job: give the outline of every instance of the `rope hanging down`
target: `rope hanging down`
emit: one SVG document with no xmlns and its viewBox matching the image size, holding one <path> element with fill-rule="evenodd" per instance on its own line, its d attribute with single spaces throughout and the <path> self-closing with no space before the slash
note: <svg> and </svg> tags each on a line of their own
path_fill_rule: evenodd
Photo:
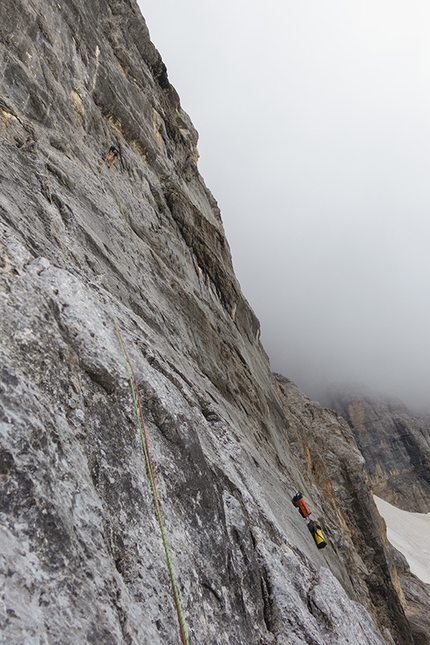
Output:
<svg viewBox="0 0 430 645">
<path fill-rule="evenodd" d="M 178 620 L 182 643 L 184 645 L 189 645 L 189 642 L 177 587 L 164 528 L 158 497 L 150 454 L 148 440 L 140 398 L 137 380 L 133 367 L 125 347 L 117 322 L 114 320 L 115 330 L 123 355 L 129 380 L 139 431 L 147 469 L 149 477 L 163 544 L 167 562 Z"/>
</svg>

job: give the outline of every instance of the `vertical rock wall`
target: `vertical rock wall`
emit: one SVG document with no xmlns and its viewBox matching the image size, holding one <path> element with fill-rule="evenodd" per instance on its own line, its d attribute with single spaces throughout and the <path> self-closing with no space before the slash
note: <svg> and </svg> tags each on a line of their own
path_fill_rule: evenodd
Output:
<svg viewBox="0 0 430 645">
<path fill-rule="evenodd" d="M 391 503 L 408 511 L 426 513 L 430 511 L 430 420 L 419 416 L 410 411 L 399 401 L 393 400 L 389 401 L 376 396 L 357 392 L 346 392 L 337 395 L 333 400 L 333 406 L 340 411 L 350 426 L 359 447 L 364 457 L 374 492 Z"/>
<path fill-rule="evenodd" d="M 383 531 L 375 511 L 363 465 L 346 422 L 307 400 L 283 378 L 275 379 L 259 339 L 259 325 L 236 281 L 218 207 L 197 171 L 197 134 L 182 108 L 134 0 L 17 0 L 3 0 L 0 28 L 0 116 L 2 165 L 0 169 L 1 398 L 0 421 L 0 623 L 3 642 L 9 645 L 176 643 L 180 640 L 167 571 L 126 372 L 113 321 L 119 324 L 137 375 L 166 530 L 191 644 L 407 644 L 413 642 Z M 330 546 L 319 552 L 290 499 L 297 488 L 302 488 L 316 516 L 324 518 Z M 109 170 L 103 159 L 113 143 L 121 149 L 121 159 Z"/>
</svg>

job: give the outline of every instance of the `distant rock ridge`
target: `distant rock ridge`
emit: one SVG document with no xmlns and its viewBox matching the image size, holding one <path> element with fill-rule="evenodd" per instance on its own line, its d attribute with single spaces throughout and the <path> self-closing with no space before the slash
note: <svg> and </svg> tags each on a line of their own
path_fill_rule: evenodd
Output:
<svg viewBox="0 0 430 645">
<path fill-rule="evenodd" d="M 400 400 L 383 398 L 371 393 L 356 392 L 350 390 L 332 397 L 330 405 L 344 416 L 350 426 L 358 446 L 365 459 L 370 481 L 375 494 L 398 507 L 409 511 L 426 513 L 430 511 L 430 419 L 418 415 L 409 410 Z"/>
<path fill-rule="evenodd" d="M 285 377 L 273 374 L 260 340 L 259 323 L 236 280 L 218 206 L 198 171 L 197 133 L 181 105 L 135 0 L 3 0 L 0 27 L 0 150 L 4 162 L 0 168 L 0 614 L 1 641 L 10 645 L 130 645 L 179 643 L 179 634 L 166 565 L 124 362 L 114 327 L 117 321 L 135 370 L 151 447 L 156 481 L 190 642 L 211 645 L 410 645 L 423 643 L 423 592 L 410 585 L 414 605 L 401 589 L 398 570 L 408 568 L 393 555 L 372 496 L 372 487 L 352 429 L 340 415 L 309 400 Z M 319 552 L 290 498 L 300 488 L 324 531 L 329 546 Z M 111 145 L 119 146 L 120 158 L 110 170 L 104 160 Z"/>
<path fill-rule="evenodd" d="M 410 410 L 399 399 L 388 399 L 360 389 L 350 388 L 331 396 L 331 407 L 339 411 L 347 421 L 365 461 L 370 483 L 375 494 L 399 508 L 412 512 L 430 513 L 430 419 L 419 415 Z M 406 601 L 406 612 L 413 629 L 415 643 L 424 645 L 429 642 L 430 626 L 430 587 L 411 573 L 404 557 L 393 546 L 390 551 L 397 570 L 402 591 Z"/>
</svg>

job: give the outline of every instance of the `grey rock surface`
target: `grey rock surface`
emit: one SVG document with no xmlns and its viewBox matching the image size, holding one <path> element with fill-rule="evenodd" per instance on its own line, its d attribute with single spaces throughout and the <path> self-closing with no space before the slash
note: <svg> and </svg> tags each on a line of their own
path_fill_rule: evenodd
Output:
<svg viewBox="0 0 430 645">
<path fill-rule="evenodd" d="M 373 394 L 345 390 L 332 398 L 331 405 L 342 414 L 350 426 L 359 448 L 364 457 L 374 493 L 391 504 L 408 511 L 425 513 L 430 512 L 430 419 L 416 414 L 407 408 L 401 401 L 384 399 Z"/>
<path fill-rule="evenodd" d="M 191 643 L 250 645 L 353 645 L 413 644 L 412 632 L 383 525 L 376 510 L 362 459 L 349 426 L 339 415 L 307 400 L 288 379 L 274 376 L 259 340 L 259 323 L 239 288 L 218 208 L 197 170 L 197 133 L 182 108 L 134 0 L 66 0 L 3 0 L 0 27 L 0 149 L 5 162 L 0 169 L 0 294 L 1 376 L 0 441 L 0 643 L 4 645 L 135 644 L 180 643 L 171 589 L 124 361 L 113 324 L 117 321 L 136 372 L 166 532 Z M 330 545 L 318 552 L 305 523 L 289 500 L 300 487 L 316 518 L 320 518 Z M 121 147 L 121 159 L 109 170 L 103 159 L 112 143 Z"/>
<path fill-rule="evenodd" d="M 411 573 L 409 566 L 404 556 L 391 546 L 391 555 L 396 568 L 406 604 L 405 608 L 407 617 L 411 627 L 415 645 L 427 645 L 430 640 L 430 586 Z"/>
<path fill-rule="evenodd" d="M 367 473 L 374 493 L 399 508 L 413 512 L 429 513 L 430 509 L 430 420 L 411 411 L 399 400 L 388 400 L 373 394 L 350 390 L 333 396 L 331 403 L 347 421 L 365 461 Z M 430 587 L 412 574 L 404 557 L 391 546 L 392 558 L 400 585 L 407 617 L 410 623 L 415 643 L 424 645 L 430 642 Z"/>
</svg>

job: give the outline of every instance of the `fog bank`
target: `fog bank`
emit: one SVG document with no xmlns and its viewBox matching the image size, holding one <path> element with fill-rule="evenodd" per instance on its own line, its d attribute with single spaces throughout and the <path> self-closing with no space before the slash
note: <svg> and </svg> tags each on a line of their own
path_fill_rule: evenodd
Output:
<svg viewBox="0 0 430 645">
<path fill-rule="evenodd" d="M 428 296 L 430 280 L 430 192 L 427 185 L 430 174 L 430 45 L 427 29 L 430 19 L 430 5 L 423 0 L 402 1 L 364 0 L 360 3 L 272 0 L 262 4 L 251 0 L 207 1 L 139 0 L 153 39 L 160 51 L 184 106 L 200 133 L 200 171 L 219 202 L 237 274 L 245 294 L 262 322 L 262 341 L 271 358 L 272 367 L 292 379 L 312 398 L 322 398 L 328 385 L 356 382 L 402 399 L 411 406 L 429 409 L 428 385 L 430 381 L 430 300 Z"/>
</svg>

